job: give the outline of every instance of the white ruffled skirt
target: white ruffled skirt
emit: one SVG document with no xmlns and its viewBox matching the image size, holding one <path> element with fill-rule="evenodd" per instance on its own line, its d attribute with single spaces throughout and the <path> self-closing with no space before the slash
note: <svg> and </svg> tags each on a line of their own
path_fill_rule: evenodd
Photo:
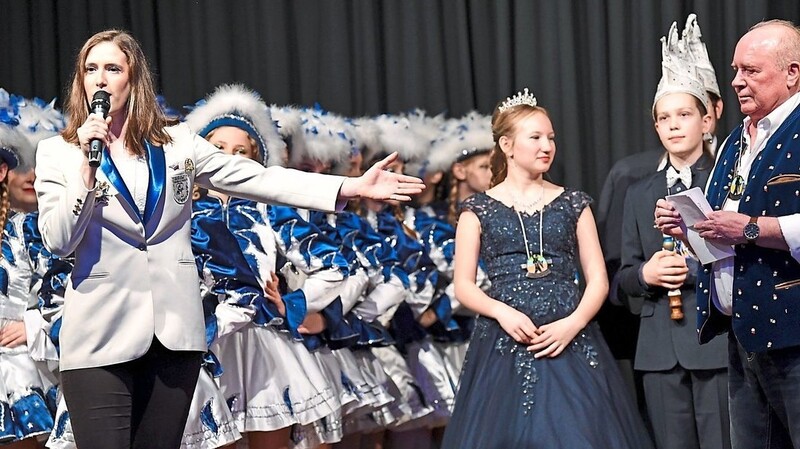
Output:
<svg viewBox="0 0 800 449">
<path fill-rule="evenodd" d="M 53 413 L 48 406 L 47 399 L 50 390 L 54 388 L 55 379 L 49 371 L 45 362 L 36 362 L 29 356 L 27 346 L 23 345 L 12 349 L 6 347 L 0 348 L 0 443 L 17 441 L 50 433 L 53 427 Z"/>
<path fill-rule="evenodd" d="M 429 340 L 426 339 L 409 343 L 406 347 L 406 354 L 405 358 L 416 385 L 423 397 L 425 404 L 433 409 L 432 413 L 423 419 L 416 422 L 410 422 L 400 426 L 400 430 L 424 426 L 432 428 L 445 426 L 449 420 L 453 410 L 458 379 L 458 373 L 444 353 Z"/>
<path fill-rule="evenodd" d="M 288 335 L 273 328 L 249 324 L 238 331 L 215 342 L 212 349 L 221 362 L 224 372 L 217 380 L 233 415 L 237 427 L 240 432 L 261 431 L 272 431 L 298 424 L 305 425 L 339 412 L 341 408 L 336 383 L 323 373 L 315 357 L 299 342 L 293 341 Z"/>
<path fill-rule="evenodd" d="M 383 369 L 388 377 L 385 386 L 387 390 L 393 397 L 394 401 L 374 412 L 367 421 L 361 420 L 355 426 L 357 431 L 366 432 L 378 430 L 370 427 L 370 421 L 380 428 L 408 428 L 415 425 L 422 426 L 426 425 L 425 419 L 434 412 L 433 408 L 426 403 L 426 399 L 416 380 L 408 363 L 396 347 L 392 346 L 371 348 L 372 354 L 376 357 L 376 361 Z"/>
<path fill-rule="evenodd" d="M 236 426 L 231 412 L 222 393 L 209 372 L 204 369 L 201 369 L 190 408 L 181 443 L 181 448 L 188 449 L 212 449 L 222 447 L 238 440 L 242 437 Z"/>
</svg>

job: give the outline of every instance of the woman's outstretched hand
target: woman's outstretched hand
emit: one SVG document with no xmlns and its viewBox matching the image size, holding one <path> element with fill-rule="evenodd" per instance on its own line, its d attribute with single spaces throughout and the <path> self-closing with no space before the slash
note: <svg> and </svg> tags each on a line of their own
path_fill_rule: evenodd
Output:
<svg viewBox="0 0 800 449">
<path fill-rule="evenodd" d="M 344 200 L 356 198 L 367 198 L 382 201 L 392 200 L 397 201 L 410 201 L 412 195 L 419 194 L 424 188 L 423 181 L 416 177 L 394 173 L 385 169 L 398 158 L 398 154 L 395 152 L 375 164 L 359 177 L 351 178 L 346 178 L 340 189 L 339 198 Z"/>
</svg>

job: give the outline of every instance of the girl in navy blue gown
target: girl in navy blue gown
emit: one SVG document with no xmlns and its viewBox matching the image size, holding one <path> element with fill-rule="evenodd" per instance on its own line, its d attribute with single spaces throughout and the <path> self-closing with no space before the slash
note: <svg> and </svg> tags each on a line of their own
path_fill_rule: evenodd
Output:
<svg viewBox="0 0 800 449">
<path fill-rule="evenodd" d="M 461 303 L 479 314 L 463 369 L 453 414 L 445 434 L 442 448 L 556 448 L 641 449 L 651 447 L 650 439 L 596 324 L 591 322 L 605 297 L 608 287 L 602 254 L 588 194 L 558 186 L 544 179 L 555 154 L 554 130 L 546 112 L 526 90 L 500 104 L 493 115 L 492 189 L 465 200 L 456 233 L 455 292 Z M 485 263 L 492 287 L 485 294 L 475 283 L 479 257 Z M 586 282 L 582 293 L 577 281 L 579 268 Z"/>
</svg>

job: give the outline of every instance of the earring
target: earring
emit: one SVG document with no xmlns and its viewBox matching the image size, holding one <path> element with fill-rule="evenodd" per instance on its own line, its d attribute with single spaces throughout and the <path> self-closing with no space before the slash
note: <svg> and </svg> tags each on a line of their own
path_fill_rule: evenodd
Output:
<svg viewBox="0 0 800 449">
<path fill-rule="evenodd" d="M 709 143 L 709 144 L 713 142 L 713 140 L 714 136 L 710 133 L 704 133 L 703 138 L 705 141 Z"/>
</svg>

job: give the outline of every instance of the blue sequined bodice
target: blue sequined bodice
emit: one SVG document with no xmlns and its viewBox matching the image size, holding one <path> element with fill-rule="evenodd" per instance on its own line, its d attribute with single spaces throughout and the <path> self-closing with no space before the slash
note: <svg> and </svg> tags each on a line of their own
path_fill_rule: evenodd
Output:
<svg viewBox="0 0 800 449">
<path fill-rule="evenodd" d="M 540 211 L 532 214 L 520 213 L 486 194 L 477 194 L 467 200 L 462 207 L 475 212 L 481 223 L 481 256 L 491 281 L 489 296 L 508 304 L 530 316 L 536 325 L 542 325 L 567 316 L 575 309 L 580 298 L 576 277 L 578 262 L 576 232 L 577 222 L 581 212 L 591 201 L 589 196 L 579 191 L 566 190 Z M 527 259 L 525 240 L 520 223 L 520 216 L 525 226 L 530 254 L 539 253 L 540 219 L 542 224 L 542 239 L 545 257 L 550 263 L 550 275 L 537 279 L 526 278 L 524 266 Z"/>
</svg>

